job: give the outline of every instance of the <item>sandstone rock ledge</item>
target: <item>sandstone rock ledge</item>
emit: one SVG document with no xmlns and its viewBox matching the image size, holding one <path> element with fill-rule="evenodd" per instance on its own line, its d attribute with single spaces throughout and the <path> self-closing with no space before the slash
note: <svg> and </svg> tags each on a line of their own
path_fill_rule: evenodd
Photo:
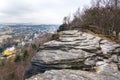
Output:
<svg viewBox="0 0 120 80">
<path fill-rule="evenodd" d="M 77 70 L 50 70 L 52 71 L 47 71 L 43 74 L 38 74 L 34 76 L 27 80 L 120 80 L 118 79 L 117 78 L 112 76 L 100 75 L 93 73 L 83 71 Z"/>
<path fill-rule="evenodd" d="M 120 80 L 120 70 L 119 72 L 120 66 L 120 44 L 116 44 L 118 43 L 108 41 L 90 34 L 75 30 L 71 30 L 67 31 L 64 31 L 60 32 L 60 35 L 59 40 L 56 40 L 50 41 L 46 43 L 42 46 L 40 51 L 33 57 L 30 64 L 27 69 L 25 73 L 25 76 L 26 80 Z"/>
</svg>

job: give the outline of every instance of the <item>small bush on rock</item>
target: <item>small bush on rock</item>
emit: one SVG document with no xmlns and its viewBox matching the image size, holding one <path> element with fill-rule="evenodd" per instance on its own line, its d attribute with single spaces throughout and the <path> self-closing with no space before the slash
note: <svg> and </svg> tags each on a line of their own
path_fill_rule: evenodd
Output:
<svg viewBox="0 0 120 80">
<path fill-rule="evenodd" d="M 51 39 L 54 40 L 58 40 L 60 35 L 57 33 L 58 34 L 53 34 Z"/>
</svg>

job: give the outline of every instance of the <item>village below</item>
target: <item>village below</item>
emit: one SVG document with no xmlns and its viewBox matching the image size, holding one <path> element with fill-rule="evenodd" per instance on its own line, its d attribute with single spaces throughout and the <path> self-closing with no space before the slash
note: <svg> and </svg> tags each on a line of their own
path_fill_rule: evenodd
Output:
<svg viewBox="0 0 120 80">
<path fill-rule="evenodd" d="M 0 28 L 0 54 L 7 55 L 5 56 L 11 55 L 15 53 L 16 53 L 16 48 L 22 46 L 24 46 L 30 43 L 34 43 L 36 39 L 39 39 L 44 37 L 49 33 L 53 34 L 58 28 L 58 25 L 19 25 L 14 24 L 10 25 L 1 25 Z"/>
<path fill-rule="evenodd" d="M 38 51 L 40 46 L 41 45 L 45 42 L 49 40 L 52 34 L 54 34 L 57 30 L 59 26 L 57 25 L 30 25 L 13 24 L 5 25 L 7 24 L 2 24 L 1 26 L 0 24 L 0 75 L 2 75 L 4 74 L 1 74 L 2 71 L 9 69 L 9 66 L 13 67 L 14 68 L 13 69 L 17 67 L 16 65 L 15 67 L 16 64 L 22 62 L 20 61 L 25 61 L 23 62 L 25 63 L 20 65 L 24 67 L 24 68 L 21 73 L 23 73 L 20 76 L 16 76 L 16 77 L 20 77 L 21 76 L 23 79 L 25 68 L 28 64 L 31 58 L 35 51 L 36 53 L 37 49 Z M 11 72 L 5 73 L 2 77 L 3 78 L 6 80 L 7 80 L 6 78 L 10 79 L 9 78 L 16 73 L 14 73 L 14 70 L 12 70 L 12 67 L 10 71 Z M 10 65 L 5 65 L 8 64 Z M 32 49 L 32 53 L 31 51 Z M 18 75 L 17 73 L 16 75 Z M 22 80 L 21 78 L 20 80 Z M 9 77 L 6 77 L 7 76 Z M 1 80 L 1 78 L 0 79 Z"/>
</svg>

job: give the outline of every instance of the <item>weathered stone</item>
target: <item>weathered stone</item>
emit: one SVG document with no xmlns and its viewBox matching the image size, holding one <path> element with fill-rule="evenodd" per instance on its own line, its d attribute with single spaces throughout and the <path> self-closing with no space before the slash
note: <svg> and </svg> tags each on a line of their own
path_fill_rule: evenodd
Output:
<svg viewBox="0 0 120 80">
<path fill-rule="evenodd" d="M 119 53 L 120 49 L 120 47 L 119 49 L 120 45 L 112 42 L 110 42 L 106 40 L 103 40 L 99 43 L 101 43 L 100 48 L 101 46 L 101 49 L 104 54 L 113 53 Z"/>
<path fill-rule="evenodd" d="M 77 46 L 73 48 L 76 49 L 81 49 L 87 52 L 91 52 L 89 53 L 93 52 L 97 52 L 98 49 L 93 45 L 88 45 L 90 46 Z"/>
<path fill-rule="evenodd" d="M 85 53 L 84 54 L 85 59 L 86 58 L 89 58 L 95 56 L 97 55 L 94 53 L 87 52 Z"/>
<path fill-rule="evenodd" d="M 104 58 L 101 56 L 97 56 L 96 54 L 95 59 L 97 61 L 104 61 Z"/>
<path fill-rule="evenodd" d="M 120 54 L 118 57 L 118 63 L 120 63 Z"/>
<path fill-rule="evenodd" d="M 119 76 L 120 75 L 120 72 L 118 71 L 118 68 L 117 65 L 113 63 L 109 64 L 108 63 L 105 63 L 105 62 L 101 63 L 100 65 L 98 65 L 98 70 L 97 71 L 98 74 L 102 74 L 102 75 L 108 75 L 108 76 L 112 76 L 118 79 L 120 79 L 120 76 Z M 98 63 L 97 64 L 98 64 Z"/>
<path fill-rule="evenodd" d="M 70 42 L 75 41 L 80 39 L 80 37 L 60 37 L 59 40 L 63 42 Z"/>
<path fill-rule="evenodd" d="M 37 73 L 51 69 L 62 69 L 69 68 L 73 67 L 71 68 L 78 67 L 76 68 L 80 67 L 80 68 L 84 66 L 84 62 L 83 64 L 84 58 L 84 54 L 87 53 L 81 50 L 77 50 L 73 49 L 68 51 L 56 50 L 44 50 L 40 52 L 36 53 L 36 55 L 32 58 L 30 66 L 29 66 L 27 71 L 26 72 L 25 76 L 28 77 L 30 76 L 28 75 L 34 75 L 32 74 Z"/>
<path fill-rule="evenodd" d="M 25 80 L 120 80 L 118 78 L 111 76 L 103 75 L 99 75 L 95 73 L 91 72 L 82 71 L 78 70 L 68 70 L 62 69 L 64 70 L 54 70 L 46 71 L 46 72 L 42 74 L 38 74 L 28 79 Z"/>
<path fill-rule="evenodd" d="M 32 77 L 27 80 L 120 80 L 120 76 L 119 78 L 120 73 L 118 69 L 116 68 L 120 68 L 115 64 L 111 62 L 116 62 L 120 63 L 120 44 L 106 40 L 88 33 L 77 31 L 79 30 L 70 30 L 68 31 L 64 31 L 60 32 L 60 35 L 59 40 L 53 40 L 46 43 L 41 47 L 40 46 L 40 51 L 33 57 L 30 64 L 27 69 L 25 73 L 25 78 Z M 88 72 L 92 70 L 94 69 L 97 71 L 95 72 Z M 81 70 L 85 70 L 86 71 L 81 71 Z"/>
<path fill-rule="evenodd" d="M 68 42 L 62 42 L 53 40 L 53 41 L 48 42 L 44 44 L 44 48 L 50 48 L 51 50 L 51 47 L 54 51 L 54 48 L 58 48 L 61 49 L 59 48 L 71 47 L 75 45 L 79 45 L 77 43 L 81 42 L 80 41 L 76 41 Z"/>
<path fill-rule="evenodd" d="M 84 33 L 82 32 L 78 32 L 72 35 L 64 34 L 60 33 L 62 34 L 61 37 L 77 37 L 82 35 Z"/>
<path fill-rule="evenodd" d="M 70 30 L 68 31 L 62 31 L 61 33 L 64 35 L 73 35 L 79 31 L 77 30 Z"/>
<path fill-rule="evenodd" d="M 95 36 L 91 34 L 85 33 L 83 33 L 82 36 L 87 38 L 88 40 L 96 38 L 95 37 Z"/>
<path fill-rule="evenodd" d="M 54 40 L 44 43 L 44 46 L 49 46 L 47 47 L 52 46 L 62 46 L 60 44 L 62 43 L 59 41 Z"/>
<path fill-rule="evenodd" d="M 93 66 L 94 65 L 96 64 L 96 60 L 95 62 L 94 58 L 87 58 L 84 63 L 84 64 Z"/>
<path fill-rule="evenodd" d="M 100 41 L 100 44 L 105 44 L 108 43 L 106 44 L 112 43 L 110 41 L 102 39 L 104 40 Z"/>
<path fill-rule="evenodd" d="M 114 56 L 113 54 L 111 58 L 112 60 L 112 61 L 116 62 L 120 61 L 118 60 L 118 56 L 114 54 Z"/>
<path fill-rule="evenodd" d="M 120 54 L 120 48 L 117 48 L 113 50 L 113 53 L 117 53 Z"/>
<path fill-rule="evenodd" d="M 36 53 L 36 54 L 32 59 L 33 63 L 35 61 L 40 61 L 38 60 L 43 61 L 47 63 L 58 60 L 60 61 L 61 60 L 73 59 L 84 58 L 84 56 L 83 56 L 85 52 L 81 50 L 77 50 L 73 49 L 68 51 L 56 50 L 44 50 L 40 52 Z"/>
<path fill-rule="evenodd" d="M 119 72 L 120 70 L 120 63 L 118 63 L 117 65 L 118 67 Z"/>
</svg>

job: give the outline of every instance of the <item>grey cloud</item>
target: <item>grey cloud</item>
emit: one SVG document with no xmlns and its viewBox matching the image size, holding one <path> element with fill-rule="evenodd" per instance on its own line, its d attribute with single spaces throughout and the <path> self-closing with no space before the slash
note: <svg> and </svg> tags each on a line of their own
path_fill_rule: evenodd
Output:
<svg viewBox="0 0 120 80">
<path fill-rule="evenodd" d="M 77 8 L 83 6 L 86 2 L 88 5 L 88 1 L 91 1 L 89 0 L 84 1 L 82 0 L 4 0 L 4 3 L 1 2 L 0 5 L 0 22 L 25 22 L 42 23 L 61 23 L 63 17 L 68 15 L 69 14 L 74 12 Z M 1 7 L 1 4 L 5 4 L 5 6 Z"/>
<path fill-rule="evenodd" d="M 30 12 L 32 12 L 32 8 L 28 5 L 17 3 L 13 4 L 8 5 L 8 6 L 6 9 L 0 10 L 0 12 L 6 15 L 12 15 L 10 16 L 14 15 L 18 15 Z"/>
</svg>

